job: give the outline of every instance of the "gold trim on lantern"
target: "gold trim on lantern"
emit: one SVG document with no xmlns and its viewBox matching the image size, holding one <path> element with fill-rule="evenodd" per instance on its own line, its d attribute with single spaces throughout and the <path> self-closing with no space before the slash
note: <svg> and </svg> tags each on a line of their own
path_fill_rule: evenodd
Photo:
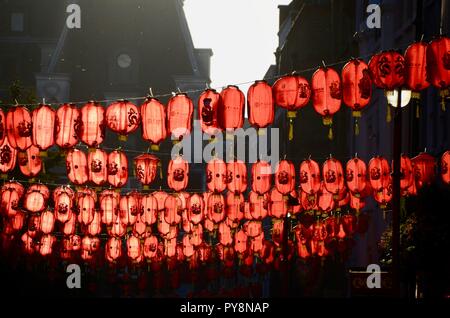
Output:
<svg viewBox="0 0 450 318">
<path fill-rule="evenodd" d="M 151 150 L 154 151 L 159 151 L 160 149 L 159 145 L 155 144 L 152 144 L 150 147 Z"/>
</svg>

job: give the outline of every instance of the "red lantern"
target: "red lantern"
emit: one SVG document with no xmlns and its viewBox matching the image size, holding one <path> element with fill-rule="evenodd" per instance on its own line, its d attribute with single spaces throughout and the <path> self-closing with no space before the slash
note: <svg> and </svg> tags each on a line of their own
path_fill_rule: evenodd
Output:
<svg viewBox="0 0 450 318">
<path fill-rule="evenodd" d="M 28 148 L 25 152 L 18 152 L 18 159 L 19 167 L 22 173 L 23 174 L 28 177 L 33 177 L 37 175 L 41 171 L 42 167 L 42 161 L 40 157 L 40 151 L 36 146 L 32 145 L 32 146 Z"/>
<path fill-rule="evenodd" d="M 89 177 L 86 154 L 84 152 L 77 149 L 73 149 L 69 151 L 67 156 L 66 161 L 67 176 L 71 182 L 77 185 L 81 185 L 87 182 Z"/>
<path fill-rule="evenodd" d="M 378 191 L 374 191 L 374 199 L 381 205 L 379 206 L 383 209 L 386 208 L 387 204 L 391 201 L 392 197 L 392 183 L 390 183 L 387 187 L 383 188 L 382 189 Z"/>
<path fill-rule="evenodd" d="M 56 196 L 54 196 L 54 207 L 55 217 L 58 221 L 62 223 L 66 223 L 70 218 L 72 214 L 73 200 L 73 195 L 70 194 L 70 192 L 62 191 Z"/>
<path fill-rule="evenodd" d="M 237 160 L 227 163 L 227 187 L 229 191 L 236 194 L 245 192 L 247 188 L 247 170 L 246 166 L 244 162 Z"/>
<path fill-rule="evenodd" d="M 94 198 L 90 195 L 83 195 L 78 198 L 77 203 L 79 211 L 78 219 L 79 223 L 86 225 L 90 224 L 93 220 L 94 218 L 95 206 L 95 202 Z"/>
<path fill-rule="evenodd" d="M 95 210 L 93 220 L 91 221 L 87 227 L 87 233 L 92 236 L 95 236 L 101 233 L 101 216 L 100 212 L 96 211 Z"/>
<path fill-rule="evenodd" d="M 155 223 L 156 223 L 157 219 L 158 209 L 158 203 L 154 195 L 150 194 L 146 194 L 141 197 L 141 207 L 144 213 L 142 217 L 144 221 L 147 225 L 151 225 Z"/>
<path fill-rule="evenodd" d="M 141 107 L 142 125 L 142 135 L 143 139 L 151 142 L 154 150 L 159 150 L 158 145 L 165 139 L 167 134 L 166 129 L 166 114 L 165 110 L 164 105 L 160 103 L 157 99 L 153 98 L 148 98 Z"/>
<path fill-rule="evenodd" d="M 105 246 L 105 251 L 106 257 L 109 262 L 113 262 L 117 260 L 122 254 L 122 241 L 119 239 L 115 237 L 110 237 L 107 242 Z"/>
<path fill-rule="evenodd" d="M 344 174 L 342 164 L 336 159 L 331 157 L 325 161 L 323 165 L 323 169 L 322 171 L 326 189 L 335 196 L 341 191 L 344 186 Z"/>
<path fill-rule="evenodd" d="M 0 144 L 3 144 L 4 140 L 5 139 L 7 134 L 6 125 L 6 116 L 3 110 L 1 108 L 0 110 Z"/>
<path fill-rule="evenodd" d="M 371 187 L 376 191 L 380 191 L 381 189 L 385 188 L 389 185 L 390 181 L 390 169 L 388 161 L 384 157 L 376 156 L 370 160 L 369 165 L 369 179 Z"/>
<path fill-rule="evenodd" d="M 272 170 L 271 166 L 268 162 L 259 160 L 252 165 L 252 191 L 257 192 L 255 193 L 262 194 L 267 193 L 270 189 L 272 181 Z"/>
<path fill-rule="evenodd" d="M 0 203 L 0 213 L 10 217 L 16 215 L 19 210 L 20 193 L 16 190 L 12 188 L 7 188 L 9 189 L 2 190 L 1 194 Z"/>
<path fill-rule="evenodd" d="M 284 195 L 288 194 L 288 193 L 293 191 L 295 187 L 295 169 L 294 164 L 290 161 L 286 160 L 282 160 L 278 162 L 277 167 L 275 173 L 275 185 L 278 191 Z"/>
<path fill-rule="evenodd" d="M 123 224 L 128 225 L 133 225 L 136 221 L 137 218 L 142 216 L 143 212 L 138 193 L 134 192 L 130 192 L 120 198 L 119 205 L 119 212 L 120 220 Z"/>
<path fill-rule="evenodd" d="M 139 125 L 141 120 L 139 110 L 137 106 L 130 102 L 125 100 L 121 100 L 113 103 L 108 106 L 106 110 L 106 123 L 109 128 L 114 132 L 118 133 L 122 136 L 125 136 L 133 132 L 137 129 Z"/>
<path fill-rule="evenodd" d="M 220 93 L 222 101 L 221 107 L 219 110 L 219 123 L 222 128 L 227 130 L 231 128 L 231 130 L 243 127 L 244 119 L 244 111 L 245 97 L 242 91 L 240 91 L 238 87 L 233 85 L 229 85 L 224 89 Z"/>
<path fill-rule="evenodd" d="M 247 93 L 248 113 L 248 118 L 251 125 L 257 128 L 264 128 L 273 123 L 274 117 L 274 101 L 271 87 L 266 81 L 260 80 L 251 85 Z"/>
<path fill-rule="evenodd" d="M 127 225 L 122 222 L 119 214 L 118 216 L 115 216 L 111 227 L 110 230 L 108 227 L 108 235 L 113 236 L 119 237 L 123 237 L 126 234 L 127 230 Z"/>
<path fill-rule="evenodd" d="M 233 242 L 233 238 L 232 234 L 231 229 L 225 222 L 221 222 L 219 225 L 218 229 L 219 237 L 219 243 L 224 246 L 230 246 Z"/>
<path fill-rule="evenodd" d="M 372 82 L 367 64 L 363 61 L 359 59 L 352 59 L 342 68 L 342 92 L 343 102 L 353 110 L 352 113 L 353 117 L 357 118 L 361 117 L 361 110 L 369 104 L 372 93 Z M 355 123 L 355 134 L 359 135 L 359 127 L 357 121 Z"/>
<path fill-rule="evenodd" d="M 175 140 L 181 140 L 185 136 L 190 134 L 192 127 L 193 105 L 192 101 L 186 94 L 182 93 L 178 93 L 169 100 L 167 107 L 167 128 L 168 134 L 172 135 Z"/>
<path fill-rule="evenodd" d="M 102 150 L 97 148 L 92 150 L 88 152 L 87 162 L 89 169 L 89 181 L 93 182 L 96 185 L 102 185 L 106 183 L 108 175 L 107 170 L 108 154 Z"/>
<path fill-rule="evenodd" d="M 249 246 L 248 245 L 248 238 L 243 229 L 239 230 L 241 231 L 236 232 L 235 237 L 235 242 L 234 249 L 237 253 L 242 254 L 246 252 Z"/>
<path fill-rule="evenodd" d="M 203 132 L 207 134 L 212 135 L 219 133 L 221 130 L 220 124 L 219 111 L 222 106 L 222 101 L 221 97 L 219 93 L 212 89 L 207 89 L 200 95 L 198 103 L 198 112 L 201 125 Z"/>
<path fill-rule="evenodd" d="M 177 157 L 177 158 L 170 160 L 168 167 L 168 174 L 167 179 L 168 185 L 172 190 L 177 191 L 182 191 L 187 187 L 189 179 L 189 163 L 180 156 Z"/>
<path fill-rule="evenodd" d="M 100 211 L 102 218 L 102 223 L 109 225 L 111 225 L 118 214 L 119 208 L 120 195 L 116 192 L 109 190 L 104 190 L 100 195 L 99 199 Z"/>
<path fill-rule="evenodd" d="M 366 187 L 367 180 L 366 175 L 366 165 L 363 161 L 356 157 L 351 159 L 347 162 L 346 169 L 346 181 L 348 189 L 355 195 L 358 195 L 363 192 Z"/>
<path fill-rule="evenodd" d="M 10 189 L 16 190 L 21 198 L 24 193 L 25 189 L 20 183 L 19 183 L 15 181 L 10 181 L 4 183 L 1 188 L 1 191 L 4 191 Z"/>
<path fill-rule="evenodd" d="M 75 214 L 73 213 L 71 213 L 68 219 L 64 224 L 63 229 L 63 233 L 66 235 L 71 235 L 75 233 L 76 227 L 77 218 Z"/>
<path fill-rule="evenodd" d="M 25 150 L 32 145 L 32 121 L 30 113 L 28 109 L 22 106 L 17 106 L 9 110 L 6 117 L 7 136 L 10 144 L 13 148 L 20 150 Z"/>
<path fill-rule="evenodd" d="M 441 90 L 446 90 L 450 85 L 450 38 L 442 36 L 430 42 L 427 51 L 427 63 L 429 76 L 431 83 L 437 88 Z M 445 96 L 449 94 L 447 92 L 443 94 L 441 92 L 441 96 Z"/>
<path fill-rule="evenodd" d="M 320 210 L 326 213 L 330 212 L 334 207 L 335 206 L 335 202 L 333 198 L 333 194 L 327 191 L 326 186 L 325 188 L 324 183 L 323 181 L 320 189 L 318 193 L 318 200 L 317 205 Z"/>
<path fill-rule="evenodd" d="M 103 106 L 93 101 L 90 101 L 81 108 L 81 120 L 80 139 L 90 147 L 95 147 L 101 144 L 105 137 L 105 110 Z"/>
<path fill-rule="evenodd" d="M 423 42 L 417 42 L 412 44 L 406 49 L 405 54 L 405 63 L 406 87 L 415 92 L 418 92 L 422 90 L 427 88 L 430 84 L 428 81 L 426 53 L 427 51 L 427 44 Z"/>
<path fill-rule="evenodd" d="M 56 113 L 50 106 L 46 105 L 41 105 L 32 111 L 32 117 L 33 129 L 32 138 L 33 144 L 42 150 L 45 150 L 52 146 L 55 142 L 55 138 L 54 135 L 55 129 Z"/>
<path fill-rule="evenodd" d="M 225 200 L 222 194 L 215 193 L 211 193 L 206 201 L 206 205 L 207 213 L 209 220 L 210 220 L 216 224 L 222 221 L 225 217 L 226 213 L 225 204 Z"/>
<path fill-rule="evenodd" d="M 310 159 L 308 159 L 303 161 L 300 165 L 300 186 L 302 191 L 310 195 L 317 193 L 319 191 L 321 182 L 320 173 L 320 168 L 318 163 Z"/>
<path fill-rule="evenodd" d="M 42 212 L 47 206 L 47 201 L 49 198 L 50 193 L 48 189 L 45 185 L 39 184 L 34 184 L 29 187 L 24 197 L 23 207 L 30 212 L 34 213 L 38 212 Z"/>
<path fill-rule="evenodd" d="M 285 76 L 277 80 L 273 86 L 273 92 L 276 105 L 277 105 L 288 110 L 287 115 L 290 123 L 289 128 L 289 140 L 293 140 L 293 120 L 296 116 L 296 111 L 301 108 L 305 107 L 308 103 L 311 96 L 311 89 L 309 84 L 307 80 L 300 76 L 294 74 Z"/>
<path fill-rule="evenodd" d="M 54 214 L 50 211 L 46 211 L 41 214 L 40 225 L 40 229 L 44 234 L 48 234 L 52 232 L 53 232 L 55 220 Z"/>
<path fill-rule="evenodd" d="M 257 193 L 252 191 L 249 195 L 250 209 L 249 207 L 251 218 L 255 220 L 261 220 L 265 218 L 267 216 L 269 204 L 269 197 L 267 193 L 261 195 Z"/>
<path fill-rule="evenodd" d="M 202 196 L 198 194 L 193 194 L 189 199 L 187 203 L 188 215 L 188 219 L 191 223 L 196 225 L 202 222 L 204 214 L 204 208 L 205 204 Z"/>
<path fill-rule="evenodd" d="M 450 184 L 450 150 L 447 150 L 442 156 L 440 162 L 441 169 L 440 172 L 442 181 L 446 184 Z"/>
<path fill-rule="evenodd" d="M 394 51 L 388 51 L 380 53 L 373 56 L 369 62 L 369 68 L 375 85 L 379 88 L 387 90 L 393 90 L 402 86 L 405 82 L 405 61 L 402 55 Z"/>
<path fill-rule="evenodd" d="M 7 173 L 13 170 L 16 164 L 16 162 L 17 150 L 13 147 L 10 144 L 8 138 L 4 138 L 3 144 L 0 147 L 0 171 L 3 173 Z"/>
<path fill-rule="evenodd" d="M 417 186 L 420 189 L 424 185 L 429 185 L 434 181 L 435 177 L 435 158 L 427 153 L 422 153 L 411 159 L 413 168 L 415 181 Z"/>
<path fill-rule="evenodd" d="M 320 187 L 318 191 L 316 194 L 310 195 L 303 191 L 301 191 L 300 196 L 300 201 L 303 209 L 307 211 L 313 210 L 317 210 L 318 208 L 318 193 L 320 191 Z"/>
<path fill-rule="evenodd" d="M 215 158 L 207 163 L 206 170 L 207 175 L 206 176 L 206 180 L 208 189 L 213 192 L 221 192 L 225 190 L 227 183 L 227 168 L 226 163 L 222 160 L 218 158 Z"/>
<path fill-rule="evenodd" d="M 244 215 L 244 209 L 245 203 L 244 196 L 241 194 L 236 194 L 232 192 L 228 192 L 226 196 L 226 215 L 229 220 L 233 222 L 238 222 L 243 219 Z"/>
<path fill-rule="evenodd" d="M 128 178 L 128 160 L 126 156 L 123 152 L 115 150 L 108 155 L 108 181 L 112 186 L 116 187 L 120 187 L 124 186 L 127 182 Z"/>
<path fill-rule="evenodd" d="M 174 226 L 178 224 L 180 222 L 181 218 L 181 208 L 182 204 L 180 196 L 175 194 L 176 195 L 168 195 L 165 201 L 164 219 L 170 226 Z"/>
<path fill-rule="evenodd" d="M 316 112 L 323 117 L 323 124 L 330 127 L 328 138 L 331 139 L 333 138 L 331 126 L 332 124 L 332 117 L 341 107 L 342 92 L 341 81 L 339 75 L 333 68 L 320 67 L 313 75 L 311 84 L 313 93 L 313 106 Z"/>
<path fill-rule="evenodd" d="M 127 240 L 127 253 L 128 257 L 134 260 L 138 259 L 141 255 L 142 252 L 141 247 L 140 241 L 137 237 L 133 236 L 130 236 Z"/>
<path fill-rule="evenodd" d="M 142 154 L 134 159 L 135 169 L 135 173 L 138 180 L 144 185 L 150 185 L 154 180 L 156 176 L 156 171 L 158 166 L 160 165 L 159 160 L 157 157 L 150 154 Z"/>
<path fill-rule="evenodd" d="M 155 236 L 150 236 L 144 239 L 144 248 L 143 252 L 145 257 L 150 260 L 156 257 L 158 252 L 158 238 Z"/>
<path fill-rule="evenodd" d="M 81 131 L 81 127 L 82 125 L 80 112 L 74 104 L 65 104 L 58 108 L 56 115 L 56 138 L 55 142 L 59 147 L 66 148 L 70 148 L 76 145 L 78 141 L 78 137 Z"/>
<path fill-rule="evenodd" d="M 400 186 L 403 191 L 405 191 L 411 186 L 414 181 L 414 172 L 412 167 L 412 163 L 409 157 L 403 154 L 401 156 L 400 166 L 401 170 L 400 182 Z"/>
<path fill-rule="evenodd" d="M 269 215 L 276 218 L 282 218 L 286 216 L 288 210 L 287 201 L 287 196 L 284 195 L 275 188 L 273 188 L 270 192 L 270 194 Z"/>
</svg>

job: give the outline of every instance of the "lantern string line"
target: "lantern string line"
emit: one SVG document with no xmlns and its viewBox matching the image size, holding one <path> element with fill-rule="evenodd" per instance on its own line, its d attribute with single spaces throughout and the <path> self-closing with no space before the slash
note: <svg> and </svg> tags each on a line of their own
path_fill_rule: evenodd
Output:
<svg viewBox="0 0 450 318">
<path fill-rule="evenodd" d="M 89 102 L 94 101 L 98 103 L 108 103 L 117 101 L 117 99 L 106 99 L 100 100 L 91 99 L 87 100 L 75 101 L 71 101 L 52 103 L 46 103 L 50 106 L 52 105 L 71 104 L 78 105 L 85 104 Z M 316 67 L 311 67 L 300 70 L 294 70 L 291 72 L 279 75 L 277 75 L 265 78 L 264 80 L 271 80 L 276 79 L 295 73 L 301 74 L 317 70 L 318 66 L 314 66 Z M 351 57 L 346 59 L 331 63 L 327 63 L 326 66 L 329 67 L 340 65 L 348 62 L 350 60 L 355 58 Z M 150 96 L 148 94 L 147 96 L 131 97 L 123 99 L 130 101 L 139 101 L 144 100 Z M 151 96 L 152 98 L 169 97 L 174 95 L 172 91 L 169 93 L 159 94 Z M 203 91 L 206 89 L 193 89 L 181 92 L 187 94 L 194 93 L 198 93 Z M 242 82 L 239 83 L 229 84 L 230 85 L 238 86 L 253 83 L 256 81 L 254 80 L 250 81 Z M 372 56 L 377 53 L 372 53 L 357 57 L 356 59 L 366 59 Z M 0 103 L 0 107 L 16 107 L 18 103 L 14 104 Z M 41 103 L 22 103 L 19 105 L 28 106 L 38 106 L 43 104 Z M 216 90 L 221 89 L 227 86 L 218 86 L 210 88 Z M 402 50 L 406 49 L 410 45 L 406 45 L 395 50 Z"/>
</svg>

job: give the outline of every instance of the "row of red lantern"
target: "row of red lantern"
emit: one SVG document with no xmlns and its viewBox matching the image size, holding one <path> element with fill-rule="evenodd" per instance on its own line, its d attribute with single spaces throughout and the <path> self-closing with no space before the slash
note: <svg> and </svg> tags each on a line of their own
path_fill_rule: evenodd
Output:
<svg viewBox="0 0 450 318">
<path fill-rule="evenodd" d="M 297 110 L 306 106 L 311 98 L 315 111 L 324 118 L 324 124 L 331 125 L 333 115 L 340 109 L 342 101 L 353 110 L 355 117 L 359 117 L 362 109 L 369 104 L 372 93 L 372 82 L 378 88 L 389 90 L 405 87 L 415 92 L 421 91 L 431 84 L 440 89 L 443 99 L 447 96 L 450 83 L 450 38 L 440 37 L 429 44 L 420 42 L 410 45 L 404 55 L 393 51 L 382 52 L 374 55 L 368 64 L 358 59 L 351 60 L 343 67 L 341 77 L 333 68 L 321 67 L 312 75 L 311 84 L 304 78 L 298 75 L 290 75 L 280 78 L 272 87 L 264 81 L 257 81 L 249 89 L 247 96 L 250 123 L 257 128 L 266 127 L 273 122 L 275 104 L 288 110 L 291 124 Z M 114 132 L 124 136 L 136 130 L 142 122 L 142 138 L 157 145 L 169 135 L 173 135 L 175 139 L 180 139 L 191 132 L 193 108 L 193 103 L 186 94 L 179 93 L 170 99 L 167 108 L 154 98 L 148 98 L 140 108 L 128 101 L 121 100 L 110 104 L 106 109 L 98 103 L 90 102 L 79 109 L 72 105 L 64 104 L 55 111 L 47 105 L 41 105 L 31 113 L 25 107 L 19 106 L 11 108 L 6 115 L 0 111 L 0 144 L 7 138 L 12 147 L 24 151 L 33 144 L 43 151 L 55 144 L 64 148 L 73 147 L 80 140 L 92 147 L 100 145 L 104 139 L 106 126 Z M 223 130 L 243 128 L 245 97 L 238 87 L 230 85 L 219 93 L 212 89 L 208 89 L 201 94 L 198 103 L 198 112 L 203 132 L 213 134 Z"/>
</svg>

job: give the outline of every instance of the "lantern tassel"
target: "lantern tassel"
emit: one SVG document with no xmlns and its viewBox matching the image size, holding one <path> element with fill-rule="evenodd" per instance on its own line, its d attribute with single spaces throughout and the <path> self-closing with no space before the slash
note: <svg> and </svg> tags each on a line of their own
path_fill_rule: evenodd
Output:
<svg viewBox="0 0 450 318">
<path fill-rule="evenodd" d="M 388 105 L 387 104 L 387 109 L 386 122 L 389 123 L 390 123 L 392 119 L 390 106 Z"/>
<path fill-rule="evenodd" d="M 293 140 L 293 122 L 291 118 L 289 121 L 289 132 L 288 137 L 289 141 Z"/>
<path fill-rule="evenodd" d="M 441 108 L 444 113 L 446 110 L 446 106 L 445 97 L 442 97 L 441 102 Z"/>
<path fill-rule="evenodd" d="M 42 162 L 42 173 L 45 174 L 46 174 L 45 162 L 43 160 Z"/>
<path fill-rule="evenodd" d="M 159 167 L 160 178 L 162 181 L 163 177 L 162 166 L 160 162 L 159 165 L 158 163 Z"/>
<path fill-rule="evenodd" d="M 420 105 L 419 101 L 416 101 L 416 119 L 419 119 L 420 117 Z"/>
<path fill-rule="evenodd" d="M 333 132 L 331 124 L 329 127 L 328 138 L 329 140 L 333 140 Z"/>
<path fill-rule="evenodd" d="M 356 131 L 354 131 L 356 136 L 359 136 L 360 130 L 359 123 L 357 118 L 355 118 L 355 125 L 354 130 Z"/>
</svg>

